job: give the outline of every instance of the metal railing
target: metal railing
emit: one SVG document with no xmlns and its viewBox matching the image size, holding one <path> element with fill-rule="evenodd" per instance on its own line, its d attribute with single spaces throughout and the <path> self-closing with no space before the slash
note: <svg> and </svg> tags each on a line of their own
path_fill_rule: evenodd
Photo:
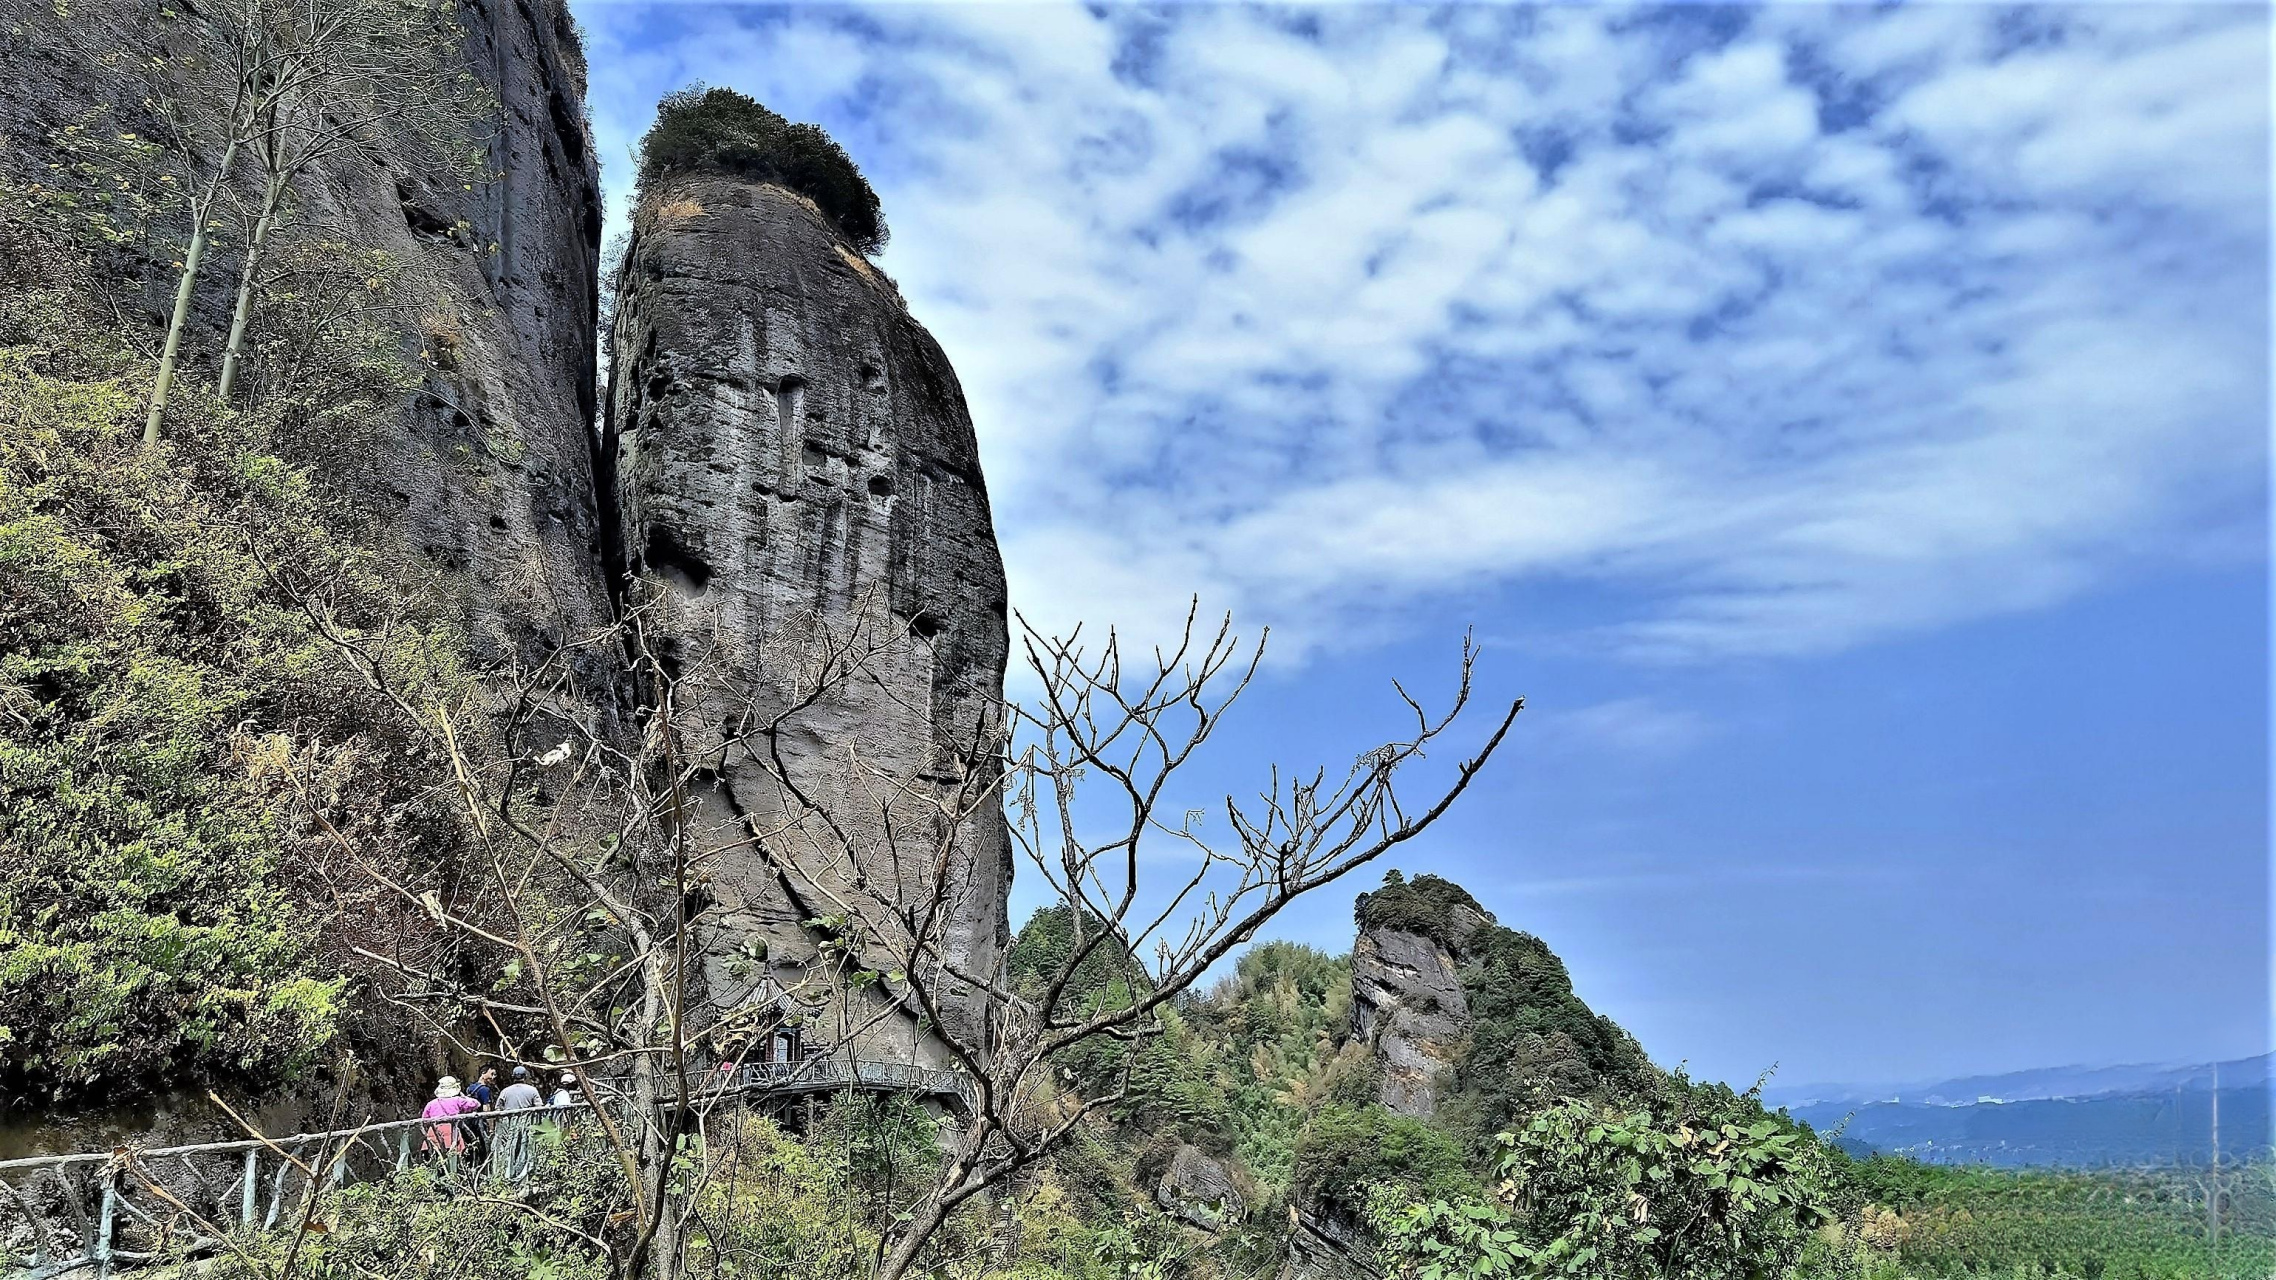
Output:
<svg viewBox="0 0 2276 1280">
<path fill-rule="evenodd" d="M 547 1122 L 569 1123 L 593 1106 L 583 1101 L 556 1107 L 472 1113 L 446 1121 L 421 1118 L 366 1124 L 358 1128 L 158 1148 L 125 1148 L 0 1161 L 0 1276 L 37 1280 L 88 1270 L 100 1278 L 117 1269 L 219 1250 L 226 1232 L 258 1232 L 295 1224 L 303 1200 L 314 1189 L 382 1179 L 422 1158 L 433 1160 L 451 1182 L 467 1178 L 519 1182 L 530 1174 L 535 1126 Z M 687 1102 L 705 1108 L 723 1097 L 811 1094 L 854 1089 L 953 1097 L 970 1109 L 971 1086 L 958 1072 L 815 1056 L 798 1062 L 744 1064 L 724 1087 L 702 1088 Z M 632 1120 L 631 1100 L 613 1095 L 603 1100 L 622 1122 Z M 139 1232 L 157 1238 L 141 1248 L 123 1237 Z M 455 1141 L 445 1142 L 442 1130 L 451 1126 Z"/>
</svg>

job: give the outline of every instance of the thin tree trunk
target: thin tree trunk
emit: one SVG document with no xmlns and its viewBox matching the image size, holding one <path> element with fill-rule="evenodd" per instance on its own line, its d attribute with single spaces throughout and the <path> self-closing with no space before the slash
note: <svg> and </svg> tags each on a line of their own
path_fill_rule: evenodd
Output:
<svg viewBox="0 0 2276 1280">
<path fill-rule="evenodd" d="M 226 403 L 231 396 L 242 360 L 244 343 L 255 292 L 258 273 L 286 186 L 282 175 L 272 175 L 264 188 L 262 208 L 247 249 L 238 284 L 232 322 L 216 394 Z"/>
<path fill-rule="evenodd" d="M 922 1248 L 947 1220 L 948 1212 L 942 1205 L 942 1196 L 929 1194 L 909 1221 L 905 1223 L 892 1249 L 874 1272 L 873 1280 L 902 1280 L 915 1266 Z"/>
<path fill-rule="evenodd" d="M 162 421 L 178 363 L 180 345 L 189 319 L 197 276 L 206 243 L 206 219 L 215 198 L 234 163 L 239 144 L 233 140 L 225 149 L 206 197 L 192 203 L 193 231 L 186 253 L 144 429 L 142 445 L 146 449 L 155 448 L 159 440 Z"/>
</svg>

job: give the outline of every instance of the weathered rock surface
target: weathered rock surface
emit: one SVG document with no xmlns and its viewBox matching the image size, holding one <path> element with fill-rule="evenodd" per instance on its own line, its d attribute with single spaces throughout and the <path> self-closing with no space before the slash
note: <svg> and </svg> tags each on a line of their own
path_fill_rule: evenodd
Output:
<svg viewBox="0 0 2276 1280">
<path fill-rule="evenodd" d="M 1353 946 L 1353 1037 L 1372 1046 L 1381 1070 L 1380 1102 L 1395 1113 L 1425 1118 L 1435 1114 L 1471 1026 L 1470 1009 L 1459 979 L 1460 957 L 1448 943 L 1413 932 L 1379 928 L 1362 930 Z M 1471 912 L 1450 922 L 1446 937 L 1466 938 L 1489 919 L 1481 913 Z"/>
<path fill-rule="evenodd" d="M 483 183 L 433 182 L 408 148 L 386 161 L 351 155 L 329 161 L 300 184 L 301 224 L 387 255 L 401 275 L 403 350 L 434 356 L 426 382 L 338 479 L 354 488 L 403 546 L 457 575 L 478 662 L 534 658 L 608 619 L 591 455 L 600 209 L 597 164 L 584 121 L 585 68 L 566 0 L 468 0 L 460 9 L 468 67 L 498 101 Z M 145 0 L 74 0 L 66 16 L 47 0 L 0 0 L 0 171 L 36 182 L 60 156 L 54 138 L 73 126 L 166 136 L 141 104 L 160 96 L 195 97 L 214 88 L 182 80 L 195 8 Z M 208 260 L 189 361 L 214 361 L 238 263 L 225 243 Z M 162 329 L 174 282 L 169 266 L 152 262 L 140 297 L 152 330 Z"/>
<path fill-rule="evenodd" d="M 771 834 L 718 860 L 706 974 L 711 1000 L 727 1007 L 765 995 L 763 977 L 785 991 L 812 990 L 821 937 L 804 924 L 867 898 L 920 906 L 945 822 L 938 803 L 996 727 L 1007 644 L 1007 595 L 968 409 L 943 351 L 908 313 L 893 284 L 855 252 L 809 202 L 782 189 L 721 175 L 688 175 L 649 184 L 619 282 L 605 446 L 629 593 L 654 602 L 645 630 L 665 667 L 680 679 L 681 725 L 698 754 L 715 757 L 715 785 L 699 797 L 699 820 L 716 845 Z M 967 973 L 989 972 L 1006 944 L 1007 837 L 994 804 L 966 820 L 949 867 L 947 952 Z M 874 1051 L 938 1063 L 938 1048 L 898 1015 L 861 1037 Z M 872 653 L 858 673 L 809 699 L 822 653 L 834 644 Z M 861 1026 L 871 1008 L 833 1003 L 816 1030 L 830 1040 Z M 745 735 L 796 705 L 770 744 Z M 751 957 L 764 943 L 765 974 L 753 976 Z"/>
<path fill-rule="evenodd" d="M 1323 1217 L 1300 1208 L 1294 1208 L 1278 1280 L 1380 1280 L 1382 1273 L 1374 1262 L 1374 1248 L 1361 1228 L 1330 1217 Z"/>
<path fill-rule="evenodd" d="M 1188 1143 L 1180 1145 L 1156 1184 L 1154 1194 L 1157 1203 L 1172 1216 L 1204 1230 L 1215 1231 L 1246 1213 L 1246 1201 L 1227 1166 Z"/>
</svg>

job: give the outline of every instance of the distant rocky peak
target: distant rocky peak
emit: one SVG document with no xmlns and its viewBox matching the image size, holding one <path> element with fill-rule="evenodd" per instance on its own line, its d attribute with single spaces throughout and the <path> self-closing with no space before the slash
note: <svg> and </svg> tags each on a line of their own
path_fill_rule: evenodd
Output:
<svg viewBox="0 0 2276 1280">
<path fill-rule="evenodd" d="M 1427 873 L 1409 881 L 1393 870 L 1379 890 L 1361 895 L 1354 906 L 1359 929 L 1353 952 L 1352 1035 L 1372 1049 L 1381 1075 L 1377 1099 L 1395 1113 L 1418 1117 L 1433 1116 L 1451 1085 L 1473 1021 L 1460 976 L 1463 955 L 1478 931 L 1495 921 L 1462 887 Z"/>
</svg>

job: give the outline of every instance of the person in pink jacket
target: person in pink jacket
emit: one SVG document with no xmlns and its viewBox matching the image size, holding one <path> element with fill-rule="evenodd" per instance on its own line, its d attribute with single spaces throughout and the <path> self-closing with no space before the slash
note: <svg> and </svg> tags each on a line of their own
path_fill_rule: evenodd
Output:
<svg viewBox="0 0 2276 1280">
<path fill-rule="evenodd" d="M 481 1104 L 464 1093 L 457 1078 L 443 1075 L 439 1081 L 433 1098 L 422 1111 L 422 1119 L 432 1122 L 448 1122 L 468 1113 L 480 1110 Z M 431 1156 L 463 1154 L 467 1148 L 467 1136 L 459 1123 L 430 1123 L 424 1127 L 422 1151 Z"/>
</svg>

